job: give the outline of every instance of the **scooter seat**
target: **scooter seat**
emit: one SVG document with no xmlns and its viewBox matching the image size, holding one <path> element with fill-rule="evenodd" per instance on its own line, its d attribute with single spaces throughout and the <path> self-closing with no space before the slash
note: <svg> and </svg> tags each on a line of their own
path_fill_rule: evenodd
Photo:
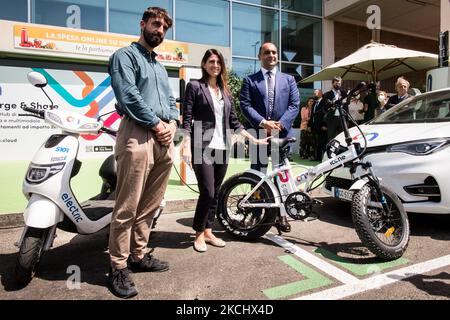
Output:
<svg viewBox="0 0 450 320">
<path fill-rule="evenodd" d="M 107 183 L 114 189 L 115 189 L 117 182 L 117 169 L 116 162 L 114 156 L 115 155 L 110 155 L 102 164 L 99 170 L 99 174 L 103 181 Z"/>
</svg>

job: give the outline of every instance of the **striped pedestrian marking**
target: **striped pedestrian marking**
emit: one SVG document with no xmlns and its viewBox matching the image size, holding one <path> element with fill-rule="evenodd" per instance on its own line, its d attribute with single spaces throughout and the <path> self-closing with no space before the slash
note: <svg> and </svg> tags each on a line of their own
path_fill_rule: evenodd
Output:
<svg viewBox="0 0 450 320">
<path fill-rule="evenodd" d="M 350 284 L 346 284 L 319 292 L 297 298 L 293 300 L 332 300 L 341 299 L 370 290 L 378 289 L 384 286 L 392 284 L 399 281 L 436 270 L 450 265 L 450 255 L 449 255 L 434 259 L 396 270 L 375 276 Z"/>
<path fill-rule="evenodd" d="M 274 242 L 285 249 L 289 251 L 293 254 L 299 257 L 299 258 L 322 271 L 328 275 L 343 283 L 348 284 L 355 283 L 361 281 L 358 278 L 346 272 L 331 264 L 301 248 L 274 234 L 269 232 L 264 236 L 268 239 Z"/>
<path fill-rule="evenodd" d="M 275 287 L 268 289 L 262 291 L 269 299 L 279 299 L 284 298 L 298 294 L 302 292 L 326 286 L 333 284 L 333 281 L 332 281 L 311 268 L 308 267 L 302 263 L 291 256 L 285 255 L 277 258 L 282 261 L 302 275 L 306 279 Z"/>
</svg>

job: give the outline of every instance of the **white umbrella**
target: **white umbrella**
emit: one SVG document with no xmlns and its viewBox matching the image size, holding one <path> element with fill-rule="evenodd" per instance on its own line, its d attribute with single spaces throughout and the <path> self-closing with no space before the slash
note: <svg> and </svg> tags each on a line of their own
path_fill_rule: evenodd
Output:
<svg viewBox="0 0 450 320">
<path fill-rule="evenodd" d="M 432 68 L 438 66 L 438 55 L 424 52 L 399 48 L 395 46 L 371 42 L 348 56 L 316 73 L 300 81 L 302 83 L 326 80 L 330 80 L 335 76 L 339 76 L 343 79 L 348 80 L 361 80 L 365 81 L 370 80 L 374 82 L 413 71 Z"/>
</svg>

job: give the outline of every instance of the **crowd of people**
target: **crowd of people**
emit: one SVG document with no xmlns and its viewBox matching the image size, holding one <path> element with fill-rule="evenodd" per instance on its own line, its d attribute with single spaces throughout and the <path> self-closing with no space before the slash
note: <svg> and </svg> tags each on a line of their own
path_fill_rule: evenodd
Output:
<svg viewBox="0 0 450 320">
<path fill-rule="evenodd" d="M 332 139 L 343 130 L 338 114 L 337 109 L 329 108 L 330 103 L 340 99 L 345 92 L 342 88 L 342 79 L 339 77 L 334 77 L 332 81 L 332 89 L 324 94 L 320 89 L 315 89 L 313 96 L 306 99 L 305 105 L 301 107 L 300 115 L 300 133 L 299 154 L 301 159 L 307 159 L 315 161 L 321 160 L 327 144 Z M 360 94 L 350 98 L 349 104 L 343 108 L 358 125 L 367 122 L 380 115 L 387 110 L 409 97 L 408 91 L 410 87 L 410 83 L 403 77 L 399 77 L 395 85 L 396 94 L 388 98 L 386 91 L 377 89 L 377 85 L 374 83 L 367 84 L 367 91 L 363 99 Z M 353 122 L 348 122 L 349 127 L 355 126 Z"/>
</svg>

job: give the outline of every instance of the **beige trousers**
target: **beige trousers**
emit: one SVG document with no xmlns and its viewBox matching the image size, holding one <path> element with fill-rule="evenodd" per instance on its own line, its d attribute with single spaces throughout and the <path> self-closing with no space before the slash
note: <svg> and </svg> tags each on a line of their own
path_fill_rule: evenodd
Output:
<svg viewBox="0 0 450 320">
<path fill-rule="evenodd" d="M 163 198 L 167 185 L 173 161 L 173 142 L 170 146 L 163 146 L 157 141 L 154 133 L 150 130 L 140 126 L 126 116 L 122 119 L 117 137 L 115 153 L 117 164 L 117 177 L 116 200 L 110 227 L 109 246 L 111 265 L 112 269 L 124 269 L 127 265 L 127 259 L 130 254 L 135 258 L 142 259 L 147 251 L 147 246 L 154 212 L 159 206 Z"/>
</svg>

